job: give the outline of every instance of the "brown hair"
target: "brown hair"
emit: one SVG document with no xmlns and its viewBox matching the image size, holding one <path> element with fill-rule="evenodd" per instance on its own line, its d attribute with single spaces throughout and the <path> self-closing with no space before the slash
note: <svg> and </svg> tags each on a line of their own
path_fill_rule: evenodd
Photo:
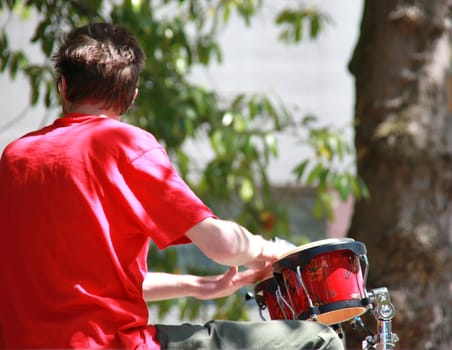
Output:
<svg viewBox="0 0 452 350">
<path fill-rule="evenodd" d="M 66 35 L 52 58 L 56 74 L 57 84 L 60 84 L 63 76 L 66 83 L 66 99 L 72 103 L 87 102 L 101 103 L 103 108 L 110 109 L 121 115 L 130 107 L 133 102 L 135 89 L 138 84 L 139 76 L 144 66 L 145 54 L 135 38 L 129 31 L 119 26 L 106 23 L 93 23 L 73 30 Z"/>
</svg>

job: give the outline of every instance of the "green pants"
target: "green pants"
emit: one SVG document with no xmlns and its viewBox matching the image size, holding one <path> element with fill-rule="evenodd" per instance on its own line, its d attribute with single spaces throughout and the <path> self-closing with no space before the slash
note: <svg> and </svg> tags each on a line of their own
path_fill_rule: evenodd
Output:
<svg viewBox="0 0 452 350">
<path fill-rule="evenodd" d="M 211 321 L 203 325 L 186 324 L 178 325 L 156 325 L 157 331 L 157 337 L 161 344 L 163 349 L 180 350 L 222 349 L 229 350 L 290 350 L 294 349 L 325 350 L 337 350 L 344 349 L 342 342 L 334 330 L 327 326 L 311 321 L 273 320 L 274 321 L 251 322 L 219 321 Z"/>
</svg>

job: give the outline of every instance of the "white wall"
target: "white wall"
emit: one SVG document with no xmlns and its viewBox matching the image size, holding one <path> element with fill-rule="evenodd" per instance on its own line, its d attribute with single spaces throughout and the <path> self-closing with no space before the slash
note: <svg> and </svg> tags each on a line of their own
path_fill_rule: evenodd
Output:
<svg viewBox="0 0 452 350">
<path fill-rule="evenodd" d="M 223 64 L 210 67 L 207 71 L 199 68 L 193 74 L 195 80 L 228 96 L 241 92 L 265 92 L 281 98 L 286 104 L 298 106 L 303 114 L 311 113 L 319 118 L 320 125 L 333 125 L 347 128 L 346 136 L 351 143 L 353 135 L 351 124 L 353 115 L 354 95 L 354 82 L 347 69 L 359 32 L 359 24 L 362 8 L 362 0 L 332 1 L 312 1 L 329 14 L 332 21 L 320 35 L 317 40 L 311 41 L 307 39 L 296 45 L 288 46 L 277 41 L 278 30 L 272 22 L 277 8 L 290 2 L 279 0 L 273 0 L 252 23 L 252 29 L 245 26 L 242 21 L 233 21 L 220 35 L 224 56 Z M 305 149 L 288 136 L 279 137 L 280 155 L 279 159 L 273 162 L 270 172 L 271 179 L 275 183 L 284 184 L 293 179 L 290 172 L 301 158 Z"/>
<path fill-rule="evenodd" d="M 11 80 L 8 73 L 4 72 L 0 77 L 0 109 L 2 112 L 0 116 L 0 152 L 7 143 L 29 131 L 38 128 L 44 121 L 47 112 L 41 107 L 35 108 L 28 108 L 30 99 L 30 91 L 28 82 L 22 75 L 17 75 L 15 80 Z M 20 49 L 25 50 L 28 55 L 33 58 L 33 62 L 38 63 L 44 60 L 40 52 L 39 47 L 32 45 L 28 41 L 32 36 L 35 23 L 31 21 L 22 21 L 14 17 L 7 18 L 4 14 L 0 14 L 0 23 L 4 24 L 6 23 L 9 35 L 9 41 L 12 49 Z"/>
</svg>

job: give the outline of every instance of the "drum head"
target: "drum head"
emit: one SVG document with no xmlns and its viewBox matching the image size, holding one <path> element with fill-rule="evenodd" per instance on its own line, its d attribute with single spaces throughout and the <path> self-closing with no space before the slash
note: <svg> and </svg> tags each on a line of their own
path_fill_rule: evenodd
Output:
<svg viewBox="0 0 452 350">
<path fill-rule="evenodd" d="M 280 257 L 279 259 L 282 259 L 292 254 L 316 247 L 322 246 L 330 244 L 334 244 L 350 242 L 354 242 L 354 239 L 350 238 L 328 238 L 330 239 L 325 239 L 311 242 L 300 246 L 293 249 L 289 251 Z"/>
<path fill-rule="evenodd" d="M 359 302 L 355 302 L 352 306 L 345 307 L 330 311 L 326 311 L 318 315 L 318 322 L 328 325 L 332 325 L 337 324 L 348 321 L 356 317 L 363 315 L 368 310 L 365 306 L 357 304 Z"/>
<path fill-rule="evenodd" d="M 363 243 L 350 238 L 332 238 L 312 242 L 298 247 L 281 256 L 273 265 L 273 271 L 277 274 L 284 268 L 292 268 L 299 265 L 302 269 L 308 265 L 312 258 L 320 254 L 322 254 L 340 250 L 349 250 L 358 256 L 367 254 L 365 246 Z"/>
</svg>

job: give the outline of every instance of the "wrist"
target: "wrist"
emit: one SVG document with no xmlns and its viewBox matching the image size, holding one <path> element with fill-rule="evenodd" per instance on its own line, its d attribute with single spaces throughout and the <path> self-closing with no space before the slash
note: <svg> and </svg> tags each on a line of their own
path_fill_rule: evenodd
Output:
<svg viewBox="0 0 452 350">
<path fill-rule="evenodd" d="M 264 263 L 269 260 L 267 256 L 268 252 L 267 244 L 269 242 L 259 235 L 253 235 L 249 243 L 248 258 L 248 262 L 243 265 L 249 268 L 261 268 Z"/>
<path fill-rule="evenodd" d="M 201 276 L 194 275 L 188 274 L 182 274 L 184 275 L 179 275 L 178 288 L 185 291 L 184 292 L 184 293 L 186 297 L 191 297 L 198 298 L 199 293 L 201 289 Z"/>
<path fill-rule="evenodd" d="M 252 260 L 261 259 L 265 256 L 266 246 L 266 240 L 260 235 L 254 235 L 253 237 L 254 239 L 251 245 L 252 247 L 252 252 L 250 255 L 252 256 Z"/>
</svg>

